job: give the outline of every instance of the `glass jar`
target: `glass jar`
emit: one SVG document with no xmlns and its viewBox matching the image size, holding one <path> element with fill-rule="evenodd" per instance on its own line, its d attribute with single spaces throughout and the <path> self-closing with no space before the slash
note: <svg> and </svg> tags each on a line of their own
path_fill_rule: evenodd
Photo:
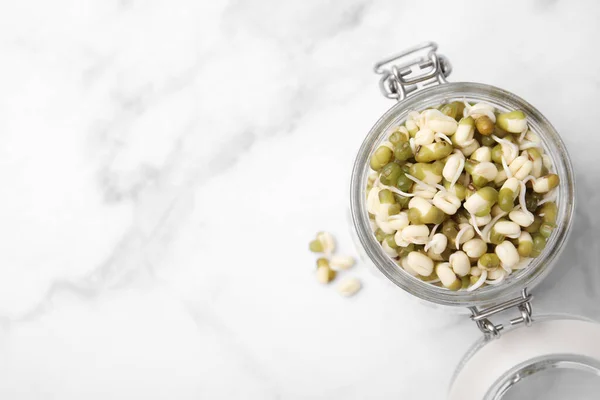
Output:
<svg viewBox="0 0 600 400">
<path fill-rule="evenodd" d="M 466 307 L 483 306 L 494 304 L 513 297 L 525 289 L 531 289 L 549 273 L 569 234 L 572 222 L 575 203 L 574 188 L 574 174 L 567 150 L 559 135 L 547 119 L 536 109 L 524 100 L 509 92 L 489 85 L 474 83 L 444 83 L 413 91 L 410 96 L 398 102 L 382 116 L 368 134 L 360 148 L 354 164 L 351 180 L 351 215 L 356 236 L 365 254 L 384 275 L 398 286 L 411 294 L 427 301 L 442 305 Z M 500 110 L 522 109 L 528 117 L 529 126 L 541 137 L 546 153 L 551 157 L 560 180 L 557 203 L 558 207 L 557 225 L 542 254 L 534 259 L 528 267 L 508 277 L 502 285 L 488 286 L 472 292 L 461 291 L 455 292 L 428 284 L 410 275 L 400 268 L 386 255 L 373 235 L 366 206 L 366 190 L 370 156 L 385 138 L 392 128 L 404 121 L 411 110 L 419 110 L 453 100 L 482 101 L 492 104 Z"/>
<path fill-rule="evenodd" d="M 350 208 L 355 237 L 361 253 L 384 275 L 396 285 L 411 295 L 434 304 L 470 311 L 472 319 L 484 334 L 483 344 L 502 336 L 502 332 L 508 332 L 504 325 L 491 322 L 492 316 L 515 309 L 519 316 L 510 320 L 510 327 L 523 325 L 531 326 L 533 322 L 530 291 L 550 272 L 568 237 L 573 219 L 575 203 L 575 183 L 573 169 L 566 147 L 554 127 L 535 107 L 512 93 L 489 85 L 469 82 L 451 83 L 445 81 L 451 70 L 448 59 L 436 53 L 437 45 L 431 42 L 417 46 L 377 64 L 374 71 L 382 75 L 380 83 L 382 91 L 386 97 L 398 100 L 376 123 L 368 134 L 359 150 L 355 161 L 351 179 Z M 545 152 L 550 156 L 560 180 L 557 201 L 558 211 L 556 227 L 541 254 L 532 260 L 528 267 L 511 274 L 500 285 L 489 285 L 474 291 L 453 291 L 429 284 L 412 276 L 402 269 L 386 254 L 374 236 L 367 211 L 366 192 L 370 156 L 387 137 L 391 129 L 405 121 L 410 111 L 418 111 L 455 100 L 473 102 L 488 102 L 501 111 L 520 109 L 527 115 L 529 127 L 540 136 Z"/>
</svg>

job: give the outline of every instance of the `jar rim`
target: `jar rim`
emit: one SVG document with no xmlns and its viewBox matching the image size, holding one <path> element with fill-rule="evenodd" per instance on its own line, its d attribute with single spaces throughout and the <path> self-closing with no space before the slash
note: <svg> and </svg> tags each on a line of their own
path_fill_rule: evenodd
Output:
<svg viewBox="0 0 600 400">
<path fill-rule="evenodd" d="M 453 82 L 431 87 L 415 93 L 406 99 L 394 105 L 378 120 L 368 133 L 359 150 L 352 170 L 350 193 L 350 210 L 354 228 L 359 241 L 367 255 L 379 270 L 392 282 L 409 293 L 427 301 L 442 305 L 467 307 L 484 306 L 500 302 L 518 294 L 524 288 L 533 288 L 549 273 L 568 238 L 571 229 L 575 204 L 575 180 L 572 165 L 565 145 L 557 131 L 540 111 L 521 98 L 510 92 L 487 84 L 467 82 Z M 530 127 L 541 139 L 547 154 L 549 155 L 560 178 L 557 226 L 541 255 L 533 259 L 527 267 L 517 273 L 511 275 L 499 285 L 489 285 L 472 292 L 460 291 L 452 291 L 429 284 L 413 277 L 397 265 L 383 250 L 381 246 L 376 240 L 372 231 L 366 206 L 366 186 L 370 155 L 387 135 L 390 129 L 405 119 L 409 111 L 419 110 L 454 99 L 488 102 L 501 109 L 522 109 L 527 116 Z"/>
</svg>

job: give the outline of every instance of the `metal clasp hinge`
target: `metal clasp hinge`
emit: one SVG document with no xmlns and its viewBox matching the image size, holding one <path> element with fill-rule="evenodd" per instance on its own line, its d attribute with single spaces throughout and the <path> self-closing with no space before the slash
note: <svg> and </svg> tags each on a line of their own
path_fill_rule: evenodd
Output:
<svg viewBox="0 0 600 400">
<path fill-rule="evenodd" d="M 374 71 L 382 76 L 379 83 L 381 92 L 388 98 L 400 101 L 405 99 L 409 95 L 423 88 L 444 83 L 447 83 L 446 77 L 451 73 L 451 65 L 447 58 L 436 53 L 438 45 L 434 42 L 426 42 L 408 49 L 400 53 L 385 59 L 375 64 Z"/>
<path fill-rule="evenodd" d="M 480 310 L 475 307 L 471 307 L 469 308 L 472 314 L 471 319 L 476 323 L 478 327 L 487 337 L 498 338 L 505 326 L 501 324 L 495 324 L 490 321 L 489 317 L 515 307 L 519 310 L 521 316 L 510 320 L 510 324 L 511 326 L 523 323 L 527 326 L 529 326 L 533 323 L 531 301 L 534 297 L 528 293 L 526 288 L 522 290 L 520 297 L 510 300 L 492 307 Z"/>
</svg>

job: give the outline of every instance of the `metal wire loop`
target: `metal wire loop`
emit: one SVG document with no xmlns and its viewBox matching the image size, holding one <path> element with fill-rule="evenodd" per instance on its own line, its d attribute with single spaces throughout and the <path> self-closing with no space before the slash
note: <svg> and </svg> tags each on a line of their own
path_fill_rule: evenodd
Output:
<svg viewBox="0 0 600 400">
<path fill-rule="evenodd" d="M 444 56 L 436 54 L 437 44 L 433 42 L 427 42 L 416 46 L 376 63 L 374 69 L 376 73 L 382 75 L 379 85 L 381 91 L 385 97 L 400 101 L 404 99 L 409 95 L 423 88 L 445 83 L 447 83 L 446 77 L 449 75 L 452 69 L 448 60 Z"/>
<path fill-rule="evenodd" d="M 510 325 L 514 325 L 523 324 L 530 327 L 533 321 L 532 313 L 531 300 L 534 298 L 528 293 L 526 288 L 521 291 L 521 296 L 496 305 L 491 307 L 479 310 L 477 307 L 470 307 L 471 313 L 471 318 L 477 325 L 480 330 L 487 336 L 493 338 L 499 338 L 500 332 L 504 329 L 504 325 L 500 324 L 495 324 L 491 322 L 490 317 L 516 307 L 519 311 L 520 317 L 514 318 L 510 320 Z"/>
</svg>

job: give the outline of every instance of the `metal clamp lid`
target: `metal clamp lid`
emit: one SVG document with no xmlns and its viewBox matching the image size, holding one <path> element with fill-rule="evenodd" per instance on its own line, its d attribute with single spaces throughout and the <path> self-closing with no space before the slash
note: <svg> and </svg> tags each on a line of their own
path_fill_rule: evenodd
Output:
<svg viewBox="0 0 600 400">
<path fill-rule="evenodd" d="M 510 326 L 523 323 L 527 326 L 529 326 L 533 323 L 531 301 L 534 297 L 528 293 L 526 288 L 521 291 L 521 297 L 515 298 L 499 304 L 495 306 L 480 310 L 476 307 L 470 307 L 471 313 L 472 313 L 471 318 L 477 325 L 480 330 L 487 336 L 494 338 L 498 338 L 501 332 L 504 328 L 504 325 L 500 324 L 495 324 L 490 321 L 489 317 L 517 306 L 521 316 L 510 320 Z"/>
<path fill-rule="evenodd" d="M 374 71 L 382 76 L 379 83 L 381 92 L 388 98 L 400 101 L 405 99 L 409 95 L 423 88 L 440 84 L 447 83 L 446 77 L 451 73 L 451 65 L 447 58 L 436 53 L 438 45 L 434 42 L 425 42 L 383 60 L 375 64 Z"/>
</svg>

